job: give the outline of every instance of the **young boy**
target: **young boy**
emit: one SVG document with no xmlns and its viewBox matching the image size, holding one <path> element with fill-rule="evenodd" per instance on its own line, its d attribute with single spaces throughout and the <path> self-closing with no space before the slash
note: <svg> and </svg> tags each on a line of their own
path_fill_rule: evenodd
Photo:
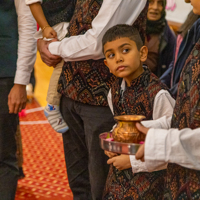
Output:
<svg viewBox="0 0 200 200">
<path fill-rule="evenodd" d="M 75 1 L 69 0 L 54 2 L 50 0 L 25 0 L 27 6 L 28 4 L 34 17 L 41 29 L 41 30 L 36 33 L 35 36 L 36 39 L 42 38 L 45 40 L 62 40 L 66 36 L 67 32 L 68 23 L 72 17 L 75 6 Z M 50 80 L 47 97 L 47 105 L 44 110 L 45 115 L 54 130 L 60 133 L 64 133 L 68 130 L 68 126 L 63 119 L 59 109 L 60 99 L 61 95 L 57 91 L 57 86 L 58 82 L 64 62 L 62 61 L 57 64 L 54 70 Z"/>
<path fill-rule="evenodd" d="M 113 74 L 119 78 L 114 82 L 108 96 L 109 105 L 114 115 L 134 114 L 146 116 L 147 120 L 159 118 L 164 115 L 171 116 L 175 102 L 167 90 L 167 87 L 153 74 L 150 71 L 143 63 L 147 59 L 148 50 L 146 46 L 144 46 L 139 33 L 138 30 L 128 25 L 117 25 L 108 30 L 103 37 L 103 50 L 105 57 L 105 63 Z M 137 173 L 141 171 L 147 171 L 144 163 L 136 161 L 134 156 L 122 155 L 118 156 L 109 152 L 105 152 L 108 156 L 113 157 L 108 160 L 108 164 L 112 164 L 108 175 L 105 189 L 103 199 L 150 199 L 161 199 L 163 195 L 165 170 L 149 173 L 147 172 Z"/>
<path fill-rule="evenodd" d="M 145 133 L 148 133 L 144 144 L 137 152 L 137 158 L 144 159 L 148 170 L 151 171 L 163 165 L 168 164 L 166 178 L 164 199 L 180 199 L 184 200 L 195 199 L 200 199 L 200 131 L 200 85 L 200 20 L 197 20 L 189 31 L 194 34 L 187 38 L 184 45 L 181 56 L 185 56 L 185 62 L 181 68 L 182 70 L 179 83 L 175 108 L 171 120 L 161 119 L 152 122 L 152 129 L 149 130 L 138 124 L 138 129 Z M 193 7 L 193 12 L 198 15 L 200 15 L 200 0 L 190 0 Z M 155 127 L 159 127 L 161 129 L 156 129 Z M 145 146 L 145 152 L 143 151 Z M 163 130 L 168 129 L 170 130 Z"/>
</svg>

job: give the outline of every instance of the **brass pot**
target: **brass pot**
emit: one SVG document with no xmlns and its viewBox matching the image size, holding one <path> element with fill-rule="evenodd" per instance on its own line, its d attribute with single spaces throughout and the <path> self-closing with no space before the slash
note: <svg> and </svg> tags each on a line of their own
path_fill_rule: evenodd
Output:
<svg viewBox="0 0 200 200">
<path fill-rule="evenodd" d="M 145 119 L 145 116 L 139 115 L 122 115 L 120 116 L 116 116 L 113 118 L 117 121 L 117 125 L 114 129 L 112 133 L 112 134 L 114 141 L 126 143 L 138 143 L 142 141 L 144 141 L 145 137 L 142 133 L 140 133 L 136 127 L 136 122 L 140 122 L 141 120 Z"/>
</svg>

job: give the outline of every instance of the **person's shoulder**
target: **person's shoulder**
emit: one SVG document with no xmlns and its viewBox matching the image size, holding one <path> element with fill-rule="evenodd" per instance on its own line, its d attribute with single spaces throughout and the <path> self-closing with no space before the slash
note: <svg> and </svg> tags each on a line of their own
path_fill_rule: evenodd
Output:
<svg viewBox="0 0 200 200">
<path fill-rule="evenodd" d="M 151 73 L 150 76 L 150 84 L 154 84 L 160 87 L 160 89 L 163 89 L 169 91 L 169 89 L 166 84 L 163 83 L 155 74 Z"/>
</svg>

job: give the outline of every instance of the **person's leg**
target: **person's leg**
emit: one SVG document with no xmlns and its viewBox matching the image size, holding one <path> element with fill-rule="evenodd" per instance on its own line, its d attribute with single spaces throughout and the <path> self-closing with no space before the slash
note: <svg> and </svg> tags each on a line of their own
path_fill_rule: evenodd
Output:
<svg viewBox="0 0 200 200">
<path fill-rule="evenodd" d="M 99 139 L 99 135 L 104 132 L 110 131 L 115 123 L 114 118 L 113 120 L 113 115 L 110 110 L 109 107 L 97 106 L 93 106 L 85 104 L 81 104 L 81 116 L 83 120 L 84 124 L 84 128 L 86 139 L 87 146 L 89 154 L 89 172 L 91 188 L 92 195 L 92 199 L 97 200 L 101 200 L 106 181 L 106 180 L 108 173 L 109 166 L 107 163 L 108 157 L 105 155 L 103 150 L 101 149 Z"/>
<path fill-rule="evenodd" d="M 59 105 L 60 103 L 61 93 L 60 95 L 57 91 L 58 82 L 62 69 L 64 63 L 63 59 L 60 63 L 58 63 L 54 69 L 50 79 L 49 86 L 46 99 L 49 104 L 55 105 Z"/>
<path fill-rule="evenodd" d="M 77 112 L 77 109 L 76 102 L 70 99 L 63 96 L 62 96 L 61 100 L 60 109 L 64 119 L 68 124 L 69 126 L 69 130 L 65 133 L 63 133 L 63 138 L 65 158 L 69 183 L 71 189 L 73 194 L 74 200 L 91 200 L 91 191 L 89 179 L 88 166 L 88 155 L 87 148 L 85 143 L 84 126 L 83 122 L 81 118 Z"/>
<path fill-rule="evenodd" d="M 7 100 L 8 102 L 8 95 L 13 85 L 13 81 L 15 81 L 11 78 L 5 78 L 7 79 L 0 78 L 0 96 L 2 97 L 0 101 L 0 199 L 3 200 L 14 200 L 15 198 L 15 193 L 17 185 L 18 175 L 18 171 L 16 155 L 16 142 L 15 137 L 17 125 L 17 115 L 15 114 L 9 114 L 8 111 Z"/>
<path fill-rule="evenodd" d="M 17 160 L 19 171 L 19 175 L 18 179 L 21 179 L 25 177 L 25 175 L 23 171 L 23 154 L 22 141 L 21 132 L 19 123 L 19 119 L 18 121 L 16 135 L 17 152 L 16 154 Z"/>
<path fill-rule="evenodd" d="M 48 90 L 47 97 L 46 99 L 48 104 L 47 105 L 44 110 L 44 113 L 53 129 L 58 132 L 61 133 L 63 133 L 67 131 L 68 130 L 68 126 L 67 125 L 63 119 L 61 114 L 59 105 L 60 103 L 60 99 L 61 95 L 57 92 L 58 80 L 60 76 L 64 62 L 63 60 L 59 63 L 58 63 L 56 67 L 55 67 L 51 77 Z"/>
</svg>

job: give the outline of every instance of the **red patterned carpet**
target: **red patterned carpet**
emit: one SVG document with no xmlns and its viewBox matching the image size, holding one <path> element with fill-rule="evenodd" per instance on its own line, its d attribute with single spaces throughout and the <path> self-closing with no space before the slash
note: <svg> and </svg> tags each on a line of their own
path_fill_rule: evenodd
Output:
<svg viewBox="0 0 200 200">
<path fill-rule="evenodd" d="M 23 167 L 26 178 L 18 181 L 18 186 L 15 200 L 72 200 L 73 198 L 69 185 L 67 176 L 66 171 L 63 148 L 62 138 L 60 134 L 55 132 L 47 122 L 42 110 L 34 112 L 27 113 L 25 117 L 20 117 L 23 148 L 24 162 Z M 39 105 L 34 99 L 32 103 L 27 104 L 26 110 L 39 107 Z M 27 124 L 27 122 L 31 123 L 33 124 Z"/>
</svg>

